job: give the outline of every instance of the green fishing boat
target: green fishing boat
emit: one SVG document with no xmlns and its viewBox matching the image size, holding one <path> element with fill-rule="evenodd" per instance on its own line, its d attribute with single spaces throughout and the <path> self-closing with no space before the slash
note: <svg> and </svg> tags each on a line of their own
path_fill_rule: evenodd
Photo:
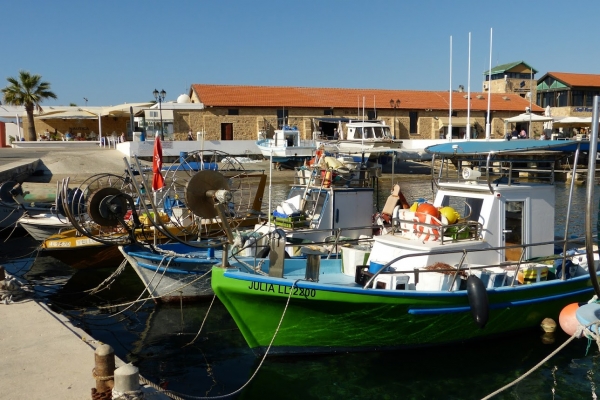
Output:
<svg viewBox="0 0 600 400">
<path fill-rule="evenodd" d="M 391 214 L 387 234 L 374 237 L 367 262 L 354 265 L 342 260 L 365 258 L 352 252 L 364 252 L 364 248 L 344 247 L 341 260 L 321 259 L 315 249 L 305 251 L 306 259 L 286 259 L 273 248 L 268 260 L 236 261 L 212 269 L 212 289 L 231 314 L 250 347 L 260 352 L 281 353 L 324 353 L 439 345 L 493 337 L 539 326 L 544 317 L 557 319 L 563 307 L 571 303 L 589 300 L 594 293 L 597 256 L 584 249 L 584 241 L 569 238 L 568 225 L 563 239 L 554 237 L 555 198 L 554 166 L 566 157 L 575 154 L 575 165 L 580 151 L 588 151 L 595 156 L 596 143 L 520 140 L 508 142 L 454 142 L 427 148 L 432 155 L 433 201 L 406 208 L 396 190 L 398 201 Z"/>
</svg>

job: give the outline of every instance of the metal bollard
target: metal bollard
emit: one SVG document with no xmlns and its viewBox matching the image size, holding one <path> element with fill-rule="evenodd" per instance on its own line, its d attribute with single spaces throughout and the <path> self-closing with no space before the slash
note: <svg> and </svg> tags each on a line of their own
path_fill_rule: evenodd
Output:
<svg viewBox="0 0 600 400">
<path fill-rule="evenodd" d="M 115 357 L 113 348 L 110 345 L 104 344 L 95 349 L 95 365 L 93 373 L 96 383 L 96 390 L 101 393 L 112 389 L 114 385 Z"/>
<path fill-rule="evenodd" d="M 114 377 L 113 400 L 122 399 L 143 399 L 144 395 L 140 388 L 139 379 L 139 369 L 131 364 L 127 364 L 115 370 Z"/>
</svg>

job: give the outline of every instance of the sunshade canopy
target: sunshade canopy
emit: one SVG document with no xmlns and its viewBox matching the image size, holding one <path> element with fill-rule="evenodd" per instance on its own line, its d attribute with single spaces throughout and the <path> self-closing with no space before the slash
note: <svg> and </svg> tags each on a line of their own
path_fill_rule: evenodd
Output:
<svg viewBox="0 0 600 400">
<path fill-rule="evenodd" d="M 520 122 L 540 122 L 553 121 L 553 118 L 548 116 L 543 116 L 531 113 L 524 113 L 513 117 L 507 118 L 504 119 L 505 122 L 513 123 Z"/>
<path fill-rule="evenodd" d="M 468 118 L 464 117 L 452 117 L 451 121 L 453 127 L 465 127 L 467 126 Z M 450 119 L 449 117 L 440 117 L 439 120 L 439 129 L 443 129 L 442 128 L 449 125 Z M 475 120 L 471 119 L 470 123 L 471 127 L 475 125 Z"/>
<path fill-rule="evenodd" d="M 88 111 L 80 109 L 72 109 L 74 110 L 51 111 L 35 117 L 38 119 L 42 119 L 46 120 L 51 119 L 98 119 L 98 115 Z"/>
</svg>

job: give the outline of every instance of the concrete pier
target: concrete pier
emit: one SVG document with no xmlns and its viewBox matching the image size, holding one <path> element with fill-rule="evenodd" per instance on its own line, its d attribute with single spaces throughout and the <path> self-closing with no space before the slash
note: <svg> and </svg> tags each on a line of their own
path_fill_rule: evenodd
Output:
<svg viewBox="0 0 600 400">
<path fill-rule="evenodd" d="M 81 330 L 73 326 L 66 317 L 54 313 L 44 304 L 32 300 L 24 302 L 0 306 L 0 380 L 3 384 L 0 390 L 0 398 L 16 400 L 52 399 L 79 400 L 91 398 L 91 389 L 95 387 L 96 383 L 92 375 L 95 348 L 98 344 Z"/>
</svg>

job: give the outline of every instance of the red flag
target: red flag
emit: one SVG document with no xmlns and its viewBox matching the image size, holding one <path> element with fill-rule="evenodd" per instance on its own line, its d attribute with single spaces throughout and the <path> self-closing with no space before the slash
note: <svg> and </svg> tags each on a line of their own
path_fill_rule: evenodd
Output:
<svg viewBox="0 0 600 400">
<path fill-rule="evenodd" d="M 161 173 L 162 165 L 162 147 L 160 137 L 156 135 L 154 144 L 153 167 L 153 176 L 152 189 L 155 191 L 161 189 L 164 185 L 164 179 Z"/>
</svg>

